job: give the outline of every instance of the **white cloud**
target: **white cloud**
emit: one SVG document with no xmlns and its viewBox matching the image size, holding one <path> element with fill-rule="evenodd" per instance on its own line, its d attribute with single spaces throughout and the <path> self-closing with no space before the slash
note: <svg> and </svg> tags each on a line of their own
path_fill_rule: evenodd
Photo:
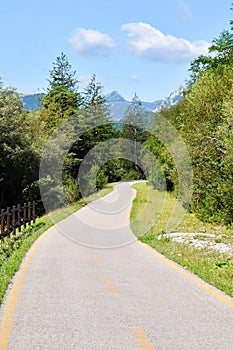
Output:
<svg viewBox="0 0 233 350">
<path fill-rule="evenodd" d="M 189 40 L 182 38 L 178 38 L 172 35 L 168 35 L 164 34 L 160 31 L 149 24 L 141 22 L 136 23 L 128 23 L 122 26 L 122 29 L 128 33 L 129 41 L 132 51 L 138 56 L 140 56 L 152 61 L 163 62 L 168 62 L 179 63 L 188 61 L 202 54 L 207 54 L 210 44 L 202 40 L 190 42 Z"/>
<path fill-rule="evenodd" d="M 179 0 L 178 3 L 179 14 L 183 20 L 189 21 L 193 21 L 194 19 L 194 18 L 189 8 L 186 3 L 182 0 Z"/>
<path fill-rule="evenodd" d="M 76 51 L 87 56 L 100 56 L 105 57 L 109 56 L 111 52 L 116 46 L 115 41 L 108 35 L 94 30 L 79 28 L 74 30 L 71 36 L 68 40 Z"/>
</svg>

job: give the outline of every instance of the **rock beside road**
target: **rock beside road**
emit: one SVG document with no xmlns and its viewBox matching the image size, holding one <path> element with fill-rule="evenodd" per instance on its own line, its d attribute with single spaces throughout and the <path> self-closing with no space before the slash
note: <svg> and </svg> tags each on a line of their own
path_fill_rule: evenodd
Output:
<svg viewBox="0 0 233 350">
<path fill-rule="evenodd" d="M 215 251 L 233 256 L 233 244 L 230 244 L 221 242 L 225 235 L 206 234 L 200 233 L 190 233 L 177 232 L 173 233 L 165 234 L 158 236 L 158 239 L 166 238 L 170 238 L 172 241 L 183 244 L 188 244 L 194 247 L 195 248 L 200 249 L 207 248 L 205 249 L 215 250 Z"/>
</svg>

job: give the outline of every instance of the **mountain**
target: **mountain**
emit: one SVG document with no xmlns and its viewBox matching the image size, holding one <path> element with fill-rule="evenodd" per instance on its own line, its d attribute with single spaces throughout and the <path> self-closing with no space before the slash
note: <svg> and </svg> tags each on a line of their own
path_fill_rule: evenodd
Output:
<svg viewBox="0 0 233 350">
<path fill-rule="evenodd" d="M 151 102 L 142 101 L 142 105 L 145 109 L 145 111 L 149 118 L 154 112 L 158 112 L 164 107 L 169 107 L 175 105 L 183 96 L 183 92 L 185 89 L 185 85 L 180 85 L 176 90 L 171 93 L 168 97 L 162 100 L 155 100 Z M 110 94 L 106 95 L 106 101 L 109 107 L 111 115 L 113 121 L 118 121 L 123 119 L 126 111 L 129 106 L 131 102 L 126 100 L 120 93 L 116 91 L 112 91 Z M 30 110 L 35 110 L 40 108 L 42 103 L 42 99 L 44 95 L 43 93 L 39 93 L 35 94 L 21 94 L 21 97 L 24 103 L 25 109 Z"/>
<path fill-rule="evenodd" d="M 152 111 L 156 110 L 158 107 L 159 109 L 159 107 L 164 100 L 157 100 L 153 102 L 148 102 L 142 101 L 142 106 Z"/>
<path fill-rule="evenodd" d="M 106 101 L 108 105 L 110 110 L 111 116 L 114 121 L 118 121 L 123 119 L 125 115 L 126 109 L 130 106 L 131 102 L 125 99 L 116 91 L 112 92 L 106 96 Z M 142 102 L 142 104 L 148 114 L 153 114 L 153 109 L 155 109 L 162 100 L 161 101 L 149 102 Z"/>
<path fill-rule="evenodd" d="M 107 95 L 106 96 L 106 101 L 108 105 L 111 115 L 111 116 L 114 121 L 118 121 L 124 118 L 125 113 L 127 109 L 130 104 L 131 103 L 127 101 L 116 91 L 114 91 Z"/>
<path fill-rule="evenodd" d="M 172 92 L 167 98 L 162 101 L 161 102 L 154 110 L 154 111 L 158 111 L 162 108 L 164 107 L 165 108 L 175 105 L 182 97 L 183 99 L 183 93 L 185 89 L 185 86 L 181 84 L 182 85 L 179 85 L 177 89 Z"/>
<path fill-rule="evenodd" d="M 168 97 L 162 100 L 157 100 L 150 102 L 142 101 L 142 105 L 145 109 L 145 113 L 146 111 L 148 115 L 148 117 L 155 112 L 159 112 L 163 107 L 169 107 L 174 105 L 183 97 L 183 93 L 185 89 L 185 85 L 180 85 L 176 90 L 171 93 Z M 123 119 L 126 111 L 131 102 L 124 99 L 117 91 L 114 91 L 106 96 L 106 100 L 109 106 L 111 114 L 111 116 L 114 121 L 118 121 Z"/>
<path fill-rule="evenodd" d="M 109 104 L 114 103 L 123 103 L 128 102 L 116 91 L 111 92 L 110 94 L 106 95 L 106 99 Z"/>
</svg>

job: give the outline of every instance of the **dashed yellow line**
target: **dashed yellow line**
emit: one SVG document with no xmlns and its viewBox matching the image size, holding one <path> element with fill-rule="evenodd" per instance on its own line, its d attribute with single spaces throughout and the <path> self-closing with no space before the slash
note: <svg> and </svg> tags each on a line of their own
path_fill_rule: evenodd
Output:
<svg viewBox="0 0 233 350">
<path fill-rule="evenodd" d="M 104 276 L 103 279 L 105 286 L 110 294 L 111 296 L 115 297 L 119 297 L 120 295 L 119 291 L 116 288 L 113 283 L 108 276 Z"/>
<path fill-rule="evenodd" d="M 7 348 L 11 331 L 15 312 L 20 294 L 27 271 L 30 263 L 38 248 L 41 243 L 52 231 L 51 229 L 48 231 L 39 238 L 37 240 L 29 251 L 27 256 L 22 266 L 19 271 L 11 292 L 5 308 L 4 314 L 0 328 L 0 350 L 6 350 Z"/>
<path fill-rule="evenodd" d="M 200 287 L 204 290 L 208 292 L 231 308 L 233 308 L 233 302 L 222 294 L 210 287 L 206 284 L 191 274 L 187 272 L 182 268 L 178 266 L 173 262 L 168 259 L 157 252 L 152 248 L 144 243 L 140 243 L 149 253 L 153 255 L 157 258 L 162 261 L 166 264 L 171 267 L 179 273 Z"/>
<path fill-rule="evenodd" d="M 131 332 L 135 338 L 139 345 L 142 350 L 156 350 L 150 341 L 147 336 L 142 329 L 143 328 L 137 327 L 131 327 Z"/>
<path fill-rule="evenodd" d="M 100 264 L 100 260 L 98 256 L 96 254 L 92 253 L 91 256 L 92 263 L 95 265 L 99 265 Z"/>
</svg>

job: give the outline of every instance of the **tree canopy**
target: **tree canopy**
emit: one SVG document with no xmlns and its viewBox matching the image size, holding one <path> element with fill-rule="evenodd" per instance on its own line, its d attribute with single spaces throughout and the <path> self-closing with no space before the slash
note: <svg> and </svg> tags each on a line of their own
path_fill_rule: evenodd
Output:
<svg viewBox="0 0 233 350">
<path fill-rule="evenodd" d="M 76 91 L 77 89 L 78 80 L 76 72 L 77 71 L 73 71 L 71 65 L 68 60 L 67 56 L 62 52 L 60 56 L 57 56 L 56 60 L 53 64 L 53 68 L 49 71 L 50 75 L 50 78 L 48 79 L 49 85 L 49 90 L 51 90 L 58 87 L 63 87 L 71 91 Z"/>
<path fill-rule="evenodd" d="M 179 183 L 178 172 L 171 155 L 163 144 L 156 137 L 159 126 L 155 115 L 150 134 L 148 130 L 148 117 L 136 93 L 127 110 L 121 127 L 116 127 L 112 121 L 102 86 L 93 75 L 83 92 L 78 92 L 78 79 L 65 54 L 61 52 L 49 73 L 49 88 L 44 98 L 41 110 L 29 112 L 24 110 L 20 97 L 15 90 L 4 88 L 0 79 L 0 152 L 1 170 L 0 175 L 1 205 L 15 204 L 24 199 L 40 199 L 38 174 L 41 157 L 50 134 L 64 121 L 70 121 L 69 117 L 75 114 L 77 121 L 76 127 L 79 132 L 79 136 L 70 149 L 64 162 L 63 173 L 64 191 L 70 202 L 77 200 L 81 195 L 77 178 L 81 164 L 88 154 L 93 151 L 95 155 L 82 179 L 87 195 L 93 190 L 92 182 L 96 182 L 96 187 L 100 188 L 109 181 L 118 181 L 122 179 L 140 179 L 146 177 L 139 165 L 141 158 L 148 167 L 154 167 L 150 174 L 150 182 L 157 190 L 162 190 L 159 185 L 163 173 L 169 190 L 176 194 Z M 183 99 L 170 108 L 162 108 L 160 114 L 175 127 L 186 144 L 192 160 L 194 175 L 194 191 L 189 210 L 194 212 L 203 220 L 231 224 L 233 220 L 233 191 L 232 187 L 233 173 L 233 35 L 233 19 L 228 30 L 223 30 L 218 37 L 213 39 L 207 56 L 202 55 L 190 63 L 190 80 Z M 146 153 L 141 151 L 140 145 L 154 154 L 160 167 L 159 171 L 151 160 L 146 158 Z M 46 194 L 59 205 L 59 193 L 54 189 Z M 112 152 L 112 159 L 104 164 L 105 155 Z M 124 140 L 129 140 L 129 149 L 125 149 Z M 115 142 L 114 146 L 108 147 L 110 140 Z M 43 179 L 45 183 L 52 179 Z M 102 164 L 99 170 L 98 164 Z"/>
</svg>

